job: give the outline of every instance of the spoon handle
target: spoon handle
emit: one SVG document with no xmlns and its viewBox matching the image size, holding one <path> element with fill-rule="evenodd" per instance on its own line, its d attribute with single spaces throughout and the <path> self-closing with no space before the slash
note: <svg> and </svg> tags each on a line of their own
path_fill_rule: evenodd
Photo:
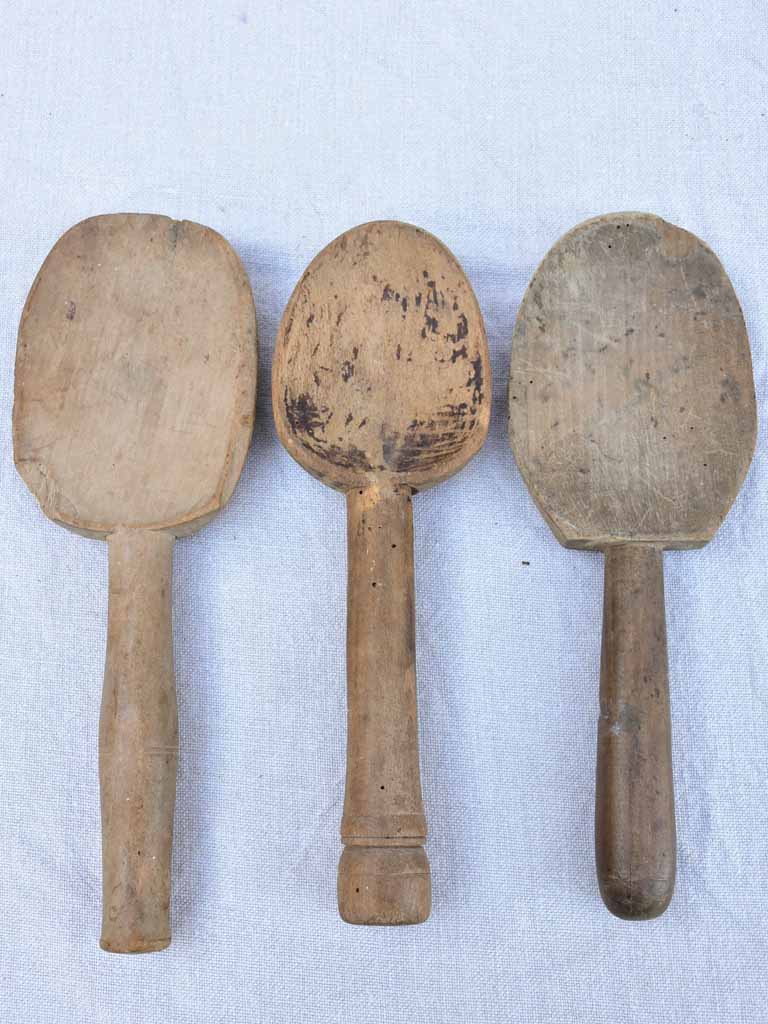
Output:
<svg viewBox="0 0 768 1024">
<path fill-rule="evenodd" d="M 172 833 L 175 796 L 178 735 L 171 625 L 171 586 L 173 537 L 162 532 L 122 531 L 109 536 L 109 596 L 107 651 L 99 737 L 102 828 L 103 912 L 101 947 L 109 952 L 153 952 L 170 944 L 170 890 Z"/>
<path fill-rule="evenodd" d="M 348 705 L 346 791 L 341 833 L 345 848 L 339 864 L 338 907 L 344 921 L 359 924 L 413 924 L 423 922 L 430 915 L 431 887 L 428 859 L 425 852 L 426 826 L 420 785 L 416 691 L 412 504 L 409 492 L 372 488 L 347 492 L 348 534 L 347 670 Z"/>
<path fill-rule="evenodd" d="M 606 549 L 596 797 L 596 863 L 601 894 L 608 909 L 621 918 L 642 920 L 656 917 L 667 908 L 674 889 L 676 850 L 662 549 L 653 546 L 625 544 Z"/>
</svg>

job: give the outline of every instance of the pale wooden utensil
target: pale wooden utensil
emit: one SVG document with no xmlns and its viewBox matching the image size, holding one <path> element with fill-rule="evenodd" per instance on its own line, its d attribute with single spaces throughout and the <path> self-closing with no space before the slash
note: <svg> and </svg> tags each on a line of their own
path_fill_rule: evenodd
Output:
<svg viewBox="0 0 768 1024">
<path fill-rule="evenodd" d="M 32 287 L 21 320 L 17 353 L 13 420 L 15 465 L 49 518 L 85 536 L 107 539 L 109 554 L 109 604 L 106 664 L 100 727 L 103 890 L 102 948 L 116 953 L 160 950 L 170 943 L 170 870 L 177 753 L 177 720 L 171 632 L 171 570 L 173 541 L 202 527 L 228 501 L 242 469 L 252 431 L 257 366 L 255 317 L 250 285 L 235 253 L 221 236 L 206 227 L 155 215 L 126 214 L 95 217 L 73 227 L 53 246 Z"/>
<path fill-rule="evenodd" d="M 338 885 L 339 911 L 346 922 L 372 924 L 416 924 L 428 918 L 431 901 L 429 865 L 423 846 L 427 833 L 420 786 L 416 698 L 412 519 L 411 495 L 454 474 L 479 450 L 487 433 L 491 399 L 488 353 L 481 314 L 470 286 L 455 258 L 438 240 L 418 228 L 398 222 L 374 222 L 352 229 L 335 240 L 313 260 L 294 291 L 281 322 L 273 371 L 273 408 L 279 437 L 290 454 L 311 474 L 346 494 L 348 529 L 347 677 L 348 695 L 347 776 Z"/>
<path fill-rule="evenodd" d="M 601 893 L 608 908 L 619 917 L 641 919 L 662 914 L 672 896 L 675 873 L 675 837 L 662 550 L 701 547 L 711 539 L 735 498 L 749 466 L 755 445 L 756 413 L 749 344 L 737 297 L 716 255 L 696 237 L 650 214 L 605 215 L 576 227 L 550 250 L 529 284 L 517 320 L 513 341 L 509 394 L 510 436 L 517 463 L 536 502 L 562 545 L 606 552 L 596 803 L 596 859 Z"/>
</svg>

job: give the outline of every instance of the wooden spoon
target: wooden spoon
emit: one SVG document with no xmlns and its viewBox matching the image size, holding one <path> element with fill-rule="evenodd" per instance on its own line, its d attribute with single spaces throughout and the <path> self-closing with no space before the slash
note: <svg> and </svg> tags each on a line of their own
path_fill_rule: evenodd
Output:
<svg viewBox="0 0 768 1024">
<path fill-rule="evenodd" d="M 675 834 L 662 558 L 663 550 L 701 547 L 711 539 L 734 500 L 751 461 L 756 435 L 755 399 L 748 340 L 738 300 L 717 256 L 695 236 L 646 213 L 601 216 L 576 227 L 552 248 L 536 272 L 524 297 L 514 332 L 509 391 L 510 436 L 517 463 L 535 501 L 561 543 L 568 547 L 598 549 L 606 552 L 596 800 L 596 861 L 601 894 L 608 908 L 619 917 L 641 920 L 662 914 L 672 896 L 675 873 Z"/>
<path fill-rule="evenodd" d="M 345 921 L 363 924 L 421 923 L 429 916 L 431 897 L 429 866 L 423 847 L 427 833 L 420 786 L 417 728 L 411 495 L 454 474 L 479 450 L 487 433 L 491 399 L 489 362 L 482 317 L 472 290 L 456 259 L 436 238 L 413 226 L 387 221 L 365 224 L 341 235 L 313 260 L 292 295 L 281 322 L 273 371 L 273 407 L 278 434 L 286 449 L 307 471 L 347 496 L 348 550 L 347 682 L 348 688 L 347 776 L 338 885 L 339 911 Z"/>
<path fill-rule="evenodd" d="M 177 757 L 177 721 L 171 633 L 171 567 L 173 538 L 195 532 L 229 500 L 245 460 L 252 429 L 256 391 L 256 325 L 250 286 L 236 255 L 224 239 L 206 227 L 160 216 L 128 214 L 94 217 L 73 227 L 54 246 L 33 284 L 22 316 L 17 352 L 13 422 L 15 465 L 48 517 L 78 533 L 109 541 L 109 603 L 106 663 L 100 729 L 103 889 L 102 948 L 116 953 L 160 950 L 170 943 L 169 909 L 172 831 Z"/>
</svg>

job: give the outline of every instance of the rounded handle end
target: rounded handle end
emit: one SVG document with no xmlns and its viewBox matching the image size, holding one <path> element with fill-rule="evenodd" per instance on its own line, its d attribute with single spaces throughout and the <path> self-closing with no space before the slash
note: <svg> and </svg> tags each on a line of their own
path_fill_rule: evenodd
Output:
<svg viewBox="0 0 768 1024">
<path fill-rule="evenodd" d="M 630 880 L 616 875 L 604 875 L 599 873 L 598 878 L 601 896 L 606 907 L 614 915 L 622 920 L 640 921 L 653 919 L 663 914 L 669 905 L 674 891 L 674 876 L 665 878 L 639 878 Z"/>
<path fill-rule="evenodd" d="M 424 923 L 429 916 L 431 909 L 431 879 L 429 863 L 424 847 L 385 847 L 347 846 L 340 859 L 338 877 L 338 901 L 339 913 L 344 921 L 351 924 L 382 925 L 403 925 Z"/>
</svg>

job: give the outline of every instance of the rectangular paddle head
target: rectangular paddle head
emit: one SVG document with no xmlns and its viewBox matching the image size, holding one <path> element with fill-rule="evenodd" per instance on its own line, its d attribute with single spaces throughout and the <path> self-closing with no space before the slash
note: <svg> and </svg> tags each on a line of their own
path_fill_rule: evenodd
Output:
<svg viewBox="0 0 768 1024">
<path fill-rule="evenodd" d="M 537 504 L 560 541 L 567 546 L 597 548 L 629 541 L 651 542 L 669 548 L 700 547 L 712 537 L 734 500 L 753 456 L 756 432 L 755 398 L 749 346 L 741 310 L 730 281 L 714 253 L 696 237 L 650 214 L 612 214 L 585 222 L 563 237 L 547 254 L 526 291 L 514 330 L 509 389 L 510 439 L 519 468 Z"/>
<path fill-rule="evenodd" d="M 256 389 L 256 322 L 250 285 L 237 256 L 225 240 L 209 228 L 156 215 L 122 214 L 93 217 L 71 228 L 54 246 L 33 284 L 22 316 L 17 351 L 13 421 L 15 463 L 48 517 L 80 533 L 104 537 L 118 528 L 164 529 L 178 535 L 195 531 L 229 499 L 242 467 L 252 432 Z"/>
</svg>

